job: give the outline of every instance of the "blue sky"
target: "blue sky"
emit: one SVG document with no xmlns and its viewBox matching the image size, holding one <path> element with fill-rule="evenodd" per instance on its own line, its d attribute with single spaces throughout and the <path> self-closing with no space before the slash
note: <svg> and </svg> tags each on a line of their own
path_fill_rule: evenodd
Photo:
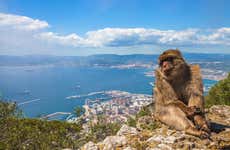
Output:
<svg viewBox="0 0 230 150">
<path fill-rule="evenodd" d="M 185 52 L 222 53 L 230 53 L 230 1 L 226 0 L 163 0 L 69 0 L 59 0 L 55 1 L 51 0 L 0 0 L 0 33 L 0 54 L 15 55 L 40 54 L 57 55 L 86 55 L 103 53 L 126 54 L 143 53 L 147 54 L 158 53 L 169 48 L 178 48 Z"/>
</svg>

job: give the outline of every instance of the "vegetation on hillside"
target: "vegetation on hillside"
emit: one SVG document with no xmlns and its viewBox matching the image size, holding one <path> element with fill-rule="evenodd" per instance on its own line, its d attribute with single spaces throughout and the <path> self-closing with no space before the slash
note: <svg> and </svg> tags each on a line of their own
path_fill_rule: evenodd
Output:
<svg viewBox="0 0 230 150">
<path fill-rule="evenodd" d="M 75 124 L 69 124 L 64 122 L 58 121 L 46 121 L 35 119 L 24 119 L 26 118 L 19 119 L 14 117 L 10 117 L 0 121 L 0 127 L 1 125 L 0 132 L 0 149 L 54 149 L 62 147 L 63 148 L 69 147 L 70 148 L 76 148 L 80 146 L 78 143 L 77 139 L 74 138 L 81 135 L 78 133 L 80 133 L 81 127 Z"/>
<path fill-rule="evenodd" d="M 211 88 L 208 94 L 205 98 L 206 107 L 208 107 L 208 108 L 214 105 L 230 105 L 230 73 L 229 73 L 226 79 L 220 81 L 215 85 Z"/>
<path fill-rule="evenodd" d="M 139 120 L 139 124 L 142 129 L 151 130 L 153 130 L 159 127 L 159 123 L 155 121 L 151 118 L 150 120 L 145 120 L 145 122 L 140 122 L 140 120 L 139 119 L 143 117 L 152 117 L 153 105 L 152 105 L 153 103 L 150 104 L 141 108 L 141 110 L 137 113 L 135 117 L 129 117 L 127 121 L 127 124 L 132 127 L 137 127 L 137 126 Z"/>
<path fill-rule="evenodd" d="M 0 120 L 5 119 L 3 118 L 11 117 L 15 116 L 20 117 L 22 116 L 22 113 L 18 108 L 16 104 L 17 103 L 5 102 L 1 102 L 0 100 Z"/>
<path fill-rule="evenodd" d="M 104 139 L 107 136 L 115 134 L 120 128 L 120 124 L 112 123 L 108 123 L 108 124 L 100 122 L 95 125 L 91 125 L 89 128 L 90 131 L 86 133 L 82 127 L 81 123 L 75 124 L 77 123 L 69 123 L 62 121 L 50 121 L 38 119 L 24 118 L 20 115 L 21 113 L 17 107 L 16 103 L 4 102 L 0 100 L 0 149 L 52 149 L 69 148 L 76 149 L 89 141 L 99 142 L 99 141 Z M 76 108 L 74 112 L 78 114 L 82 113 L 82 109 Z"/>
<path fill-rule="evenodd" d="M 103 123 L 99 122 L 99 123 L 94 125 L 90 127 L 89 135 L 88 136 L 90 137 L 91 141 L 92 141 L 96 143 L 96 142 L 101 141 L 107 137 L 108 136 L 115 135 L 120 128 L 121 126 L 121 124 L 117 123 Z"/>
<path fill-rule="evenodd" d="M 48 121 L 37 119 L 33 119 L 23 118 L 20 111 L 17 107 L 16 103 L 13 103 L 0 101 L 0 149 L 56 149 L 61 147 L 63 148 L 68 147 L 73 148 L 77 148 L 80 146 L 78 142 L 75 137 L 79 137 L 81 128 L 78 124 L 70 124 L 65 122 L 57 121 Z"/>
</svg>

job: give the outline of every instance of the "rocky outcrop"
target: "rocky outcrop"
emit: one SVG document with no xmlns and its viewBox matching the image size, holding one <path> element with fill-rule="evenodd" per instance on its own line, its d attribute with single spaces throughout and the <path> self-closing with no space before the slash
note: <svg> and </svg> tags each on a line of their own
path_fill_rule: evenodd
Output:
<svg viewBox="0 0 230 150">
<path fill-rule="evenodd" d="M 99 150 L 99 147 L 94 143 L 90 141 L 90 142 L 87 143 L 80 149 L 85 150 Z"/>
<path fill-rule="evenodd" d="M 230 106 L 225 106 L 217 105 L 219 106 L 214 106 L 207 110 L 207 119 L 209 120 L 212 132 L 208 139 L 203 139 L 182 133 L 184 132 L 174 130 L 164 125 L 162 125 L 155 129 L 143 129 L 139 130 L 135 128 L 124 125 L 121 128 L 117 133 L 117 135 L 108 137 L 103 141 L 96 144 L 91 142 L 88 143 L 83 146 L 82 149 L 87 149 L 91 150 L 92 148 L 102 150 L 113 150 L 117 149 L 134 150 L 144 149 L 149 150 L 156 150 L 165 149 L 163 150 L 179 149 L 230 149 Z M 143 126 L 143 122 L 151 123 L 150 118 L 149 117 L 145 117 L 140 120 L 139 126 Z"/>
<path fill-rule="evenodd" d="M 98 144 L 102 146 L 100 147 L 103 147 L 103 150 L 114 150 L 119 147 L 123 147 L 123 146 L 127 145 L 127 138 L 124 136 L 108 136 L 110 137 L 106 137 L 106 139 L 101 143 Z"/>
<path fill-rule="evenodd" d="M 134 136 L 138 134 L 138 133 L 137 129 L 133 127 L 129 127 L 128 125 L 124 124 L 117 133 L 118 136 L 126 135 L 125 136 L 129 135 Z"/>
</svg>

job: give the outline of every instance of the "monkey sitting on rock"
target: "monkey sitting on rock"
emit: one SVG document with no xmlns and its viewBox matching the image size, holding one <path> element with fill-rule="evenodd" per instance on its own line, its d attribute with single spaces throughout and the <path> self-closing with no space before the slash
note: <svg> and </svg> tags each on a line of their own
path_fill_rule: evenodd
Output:
<svg viewBox="0 0 230 150">
<path fill-rule="evenodd" d="M 165 124 L 174 128 L 178 130 L 185 131 L 185 133 L 189 134 L 203 138 L 207 138 L 209 136 L 210 132 L 207 122 L 204 115 L 204 105 L 203 88 L 202 79 L 199 66 L 197 65 L 188 65 L 183 58 L 181 53 L 179 50 L 169 49 L 161 54 L 158 60 L 159 64 L 159 68 L 155 69 L 155 86 L 154 90 L 155 104 L 155 117 L 159 120 Z"/>
</svg>

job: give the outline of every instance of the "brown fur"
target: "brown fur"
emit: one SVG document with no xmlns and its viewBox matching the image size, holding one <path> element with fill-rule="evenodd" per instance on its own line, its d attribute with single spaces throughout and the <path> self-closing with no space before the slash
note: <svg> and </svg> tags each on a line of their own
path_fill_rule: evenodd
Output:
<svg viewBox="0 0 230 150">
<path fill-rule="evenodd" d="M 208 126 L 204 116 L 204 108 L 203 87 L 200 69 L 198 65 L 189 66 L 185 61 L 182 56 L 179 50 L 168 50 L 160 55 L 159 60 L 159 68 L 155 72 L 155 77 L 156 79 L 154 91 L 155 101 L 155 116 L 162 122 L 168 125 L 173 127 L 178 130 L 182 130 L 189 134 L 201 137 L 207 137 L 209 132 Z M 164 64 L 168 70 L 165 71 L 162 64 Z"/>
</svg>

